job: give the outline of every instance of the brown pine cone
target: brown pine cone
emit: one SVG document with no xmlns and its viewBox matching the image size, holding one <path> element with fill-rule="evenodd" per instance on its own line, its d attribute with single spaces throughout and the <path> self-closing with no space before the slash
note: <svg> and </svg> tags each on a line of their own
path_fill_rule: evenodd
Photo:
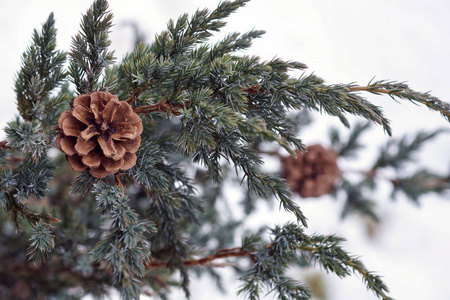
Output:
<svg viewBox="0 0 450 300">
<path fill-rule="evenodd" d="M 80 172 L 89 168 L 92 176 L 99 178 L 103 178 L 110 174 L 114 174 L 121 170 L 128 170 L 136 164 L 136 153 L 139 148 L 141 140 L 140 135 L 143 130 L 142 121 L 127 102 L 118 100 L 117 96 L 104 92 L 92 92 L 94 93 L 81 95 L 74 99 L 72 110 L 63 112 L 59 118 L 57 127 L 59 131 L 56 139 L 57 148 L 66 154 L 66 159 L 73 169 Z"/>
<path fill-rule="evenodd" d="M 297 151 L 297 157 L 296 159 L 290 156 L 282 159 L 282 170 L 283 176 L 293 191 L 297 192 L 301 197 L 318 197 L 331 192 L 334 186 L 334 183 L 340 175 L 340 171 L 337 165 L 337 155 L 334 151 L 325 149 L 320 145 L 314 145 L 306 147 L 306 152 L 302 154 L 300 151 Z"/>
</svg>

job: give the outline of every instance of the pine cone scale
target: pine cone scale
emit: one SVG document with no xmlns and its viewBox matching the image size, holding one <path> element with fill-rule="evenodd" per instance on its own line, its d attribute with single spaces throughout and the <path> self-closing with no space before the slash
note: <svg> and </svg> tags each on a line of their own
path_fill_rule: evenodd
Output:
<svg viewBox="0 0 450 300">
<path fill-rule="evenodd" d="M 91 125 L 95 122 L 94 119 L 94 115 L 88 111 L 85 107 L 75 106 L 72 113 L 74 117 L 86 125 Z"/>
<path fill-rule="evenodd" d="M 109 158 L 103 157 L 102 156 L 101 163 L 104 167 L 106 171 L 115 173 L 116 172 L 121 168 L 122 168 L 124 164 L 124 160 L 123 159 L 115 161 L 115 160 Z"/>
<path fill-rule="evenodd" d="M 77 154 L 75 147 L 77 141 L 76 138 L 67 136 L 67 137 L 62 138 L 59 140 L 60 146 L 66 154 L 71 156 Z"/>
<path fill-rule="evenodd" d="M 123 159 L 124 156 L 126 152 L 126 149 L 121 145 L 117 143 L 115 143 L 116 153 L 116 155 L 112 157 L 110 157 L 114 160 L 119 160 Z"/>
<path fill-rule="evenodd" d="M 136 139 L 139 134 L 137 130 L 136 126 L 126 124 L 126 125 L 121 126 L 121 127 L 117 133 L 111 135 L 111 136 L 113 139 L 121 141 L 121 140 L 128 139 L 132 140 Z"/>
<path fill-rule="evenodd" d="M 108 142 L 104 136 L 99 136 L 101 137 L 97 140 L 103 152 L 104 156 L 109 158 L 116 155 L 117 151 L 116 150 L 115 145 L 112 139 L 111 138 Z"/>
<path fill-rule="evenodd" d="M 75 137 L 79 136 L 80 131 L 83 131 L 86 127 L 86 125 L 82 123 L 77 119 L 71 115 L 66 115 L 65 119 L 62 123 L 62 127 L 63 133 L 67 136 L 75 136 Z"/>
<path fill-rule="evenodd" d="M 103 120 L 110 123 L 114 121 L 114 118 L 118 108 L 120 104 L 118 100 L 114 99 L 111 99 L 107 104 L 103 112 Z"/>
<path fill-rule="evenodd" d="M 137 158 L 136 154 L 127 152 L 124 156 L 123 161 L 124 161 L 124 165 L 121 167 L 124 169 L 128 169 L 132 167 L 136 164 Z"/>
<path fill-rule="evenodd" d="M 117 109 L 117 113 L 116 111 L 117 116 L 115 119 L 118 123 L 125 122 L 127 122 L 127 118 L 130 118 L 134 113 L 134 112 L 131 107 L 125 102 L 121 102 L 118 108 Z"/>
<path fill-rule="evenodd" d="M 80 137 L 85 140 L 89 140 L 93 137 L 100 134 L 100 133 L 94 125 L 89 125 L 86 129 L 81 132 Z"/>
<path fill-rule="evenodd" d="M 81 137 L 78 137 L 77 141 L 74 147 L 78 155 L 84 156 L 89 154 L 88 153 L 90 152 L 96 147 L 97 143 L 95 139 L 92 139 L 86 140 Z"/>
<path fill-rule="evenodd" d="M 99 178 L 103 178 L 105 177 L 109 174 L 111 174 L 110 172 L 106 171 L 106 169 L 100 163 L 99 167 L 95 168 L 90 168 L 90 172 L 92 176 Z"/>
<path fill-rule="evenodd" d="M 101 162 L 102 154 L 100 151 L 92 150 L 94 151 L 90 151 L 86 156 L 85 155 L 82 159 L 83 164 L 91 168 L 95 168 L 99 167 Z"/>
<path fill-rule="evenodd" d="M 140 136 L 138 136 L 135 141 L 128 140 L 120 141 L 116 141 L 116 145 L 119 145 L 125 148 L 126 152 L 135 153 L 138 151 L 141 140 Z"/>
<path fill-rule="evenodd" d="M 59 132 L 56 141 L 57 147 L 66 154 L 66 159 L 75 171 L 83 171 L 89 168 L 92 176 L 100 178 L 116 173 L 121 169 L 126 170 L 134 166 L 137 158 L 135 154 L 139 148 L 141 140 L 140 135 L 143 131 L 142 121 L 127 102 L 118 100 L 114 95 L 104 92 L 94 92 L 88 95 L 82 95 L 73 100 L 74 109 L 62 113 L 58 122 Z"/>
<path fill-rule="evenodd" d="M 107 101 L 105 96 L 99 92 L 95 92 L 90 94 L 90 107 L 93 113 L 95 114 L 99 112 L 99 110 L 103 110 L 104 106 L 105 105 Z"/>
<path fill-rule="evenodd" d="M 73 170 L 81 172 L 86 170 L 87 168 L 87 166 L 82 163 L 82 157 L 78 155 L 76 155 L 70 156 L 66 155 L 66 159 L 69 163 L 73 169 Z"/>
<path fill-rule="evenodd" d="M 64 120 L 65 121 L 67 117 L 71 115 L 71 112 L 69 111 L 65 111 L 60 115 L 60 119 L 59 117 L 57 126 L 60 130 L 62 128 L 62 124 Z"/>
<path fill-rule="evenodd" d="M 85 95 L 81 95 L 74 99 L 73 103 L 74 107 L 89 107 L 89 106 L 91 102 L 91 98 L 90 94 L 83 94 Z"/>
</svg>

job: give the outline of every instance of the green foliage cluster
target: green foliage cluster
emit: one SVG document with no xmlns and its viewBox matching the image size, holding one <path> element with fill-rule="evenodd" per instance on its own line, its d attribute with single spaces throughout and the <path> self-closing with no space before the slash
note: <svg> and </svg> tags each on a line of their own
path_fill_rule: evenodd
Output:
<svg viewBox="0 0 450 300">
<path fill-rule="evenodd" d="M 52 120 L 46 120 L 50 116 L 54 116 L 56 111 L 67 102 L 67 97 L 66 93 L 61 93 L 57 96 L 52 97 L 50 94 L 56 88 L 60 87 L 66 75 L 63 69 L 63 66 L 66 60 L 66 53 L 62 51 L 56 50 L 56 32 L 54 15 L 52 13 L 43 25 L 40 33 L 35 29 L 32 36 L 32 45 L 23 53 L 22 58 L 21 69 L 16 76 L 15 85 L 15 90 L 17 98 L 18 109 L 23 119 L 29 121 L 36 119 L 49 124 Z"/>
<path fill-rule="evenodd" d="M 261 291 L 261 285 L 267 284 L 267 290 L 276 294 L 277 299 L 311 299 L 310 291 L 299 283 L 285 276 L 285 271 L 288 266 L 293 264 L 306 265 L 317 263 L 328 272 L 332 272 L 341 277 L 349 276 L 353 273 L 360 273 L 368 289 L 372 290 L 380 299 L 393 299 L 386 295 L 388 289 L 379 276 L 368 271 L 360 260 L 350 255 L 339 244 L 345 240 L 334 235 L 323 236 L 319 235 L 307 236 L 297 224 L 289 223 L 282 226 L 276 226 L 271 231 L 271 243 L 262 247 L 257 244 L 261 244 L 259 236 L 252 236 L 243 240 L 243 248 L 252 253 L 252 257 L 255 262 L 255 267 L 251 269 L 243 277 L 244 284 L 238 293 L 245 293 L 248 299 L 258 299 Z"/>
<path fill-rule="evenodd" d="M 139 220 L 139 216 L 136 212 L 132 210 L 128 204 L 128 196 L 122 195 L 120 187 L 111 187 L 105 183 L 101 182 L 94 185 L 93 192 L 98 203 L 98 208 L 102 214 L 110 214 L 111 226 L 110 233 L 98 243 L 92 251 L 92 260 L 98 262 L 105 261 L 112 265 L 114 275 L 113 282 L 119 286 L 121 291 L 121 297 L 125 299 L 135 298 L 140 292 L 140 285 L 137 278 L 145 276 L 145 264 L 149 264 L 151 255 L 149 242 L 144 238 L 147 234 L 157 232 L 154 224 L 148 221 Z"/>
<path fill-rule="evenodd" d="M 367 170 L 357 170 L 360 174 L 356 181 L 344 177 L 342 182 L 333 192 L 334 196 L 338 198 L 344 195 L 345 203 L 342 213 L 343 218 L 353 212 L 370 218 L 378 222 L 380 219 L 376 212 L 376 203 L 375 199 L 380 181 L 388 181 L 392 187 L 391 199 L 395 201 L 400 193 L 417 205 L 422 196 L 431 193 L 443 195 L 450 188 L 449 176 L 445 174 L 439 174 L 431 170 L 418 166 L 416 159 L 417 152 L 428 142 L 439 135 L 448 133 L 448 130 L 441 129 L 431 132 L 417 132 L 414 137 L 406 136 L 395 139 L 389 139 L 384 146 L 380 147 L 378 155 Z M 352 160 L 357 159 L 358 155 L 364 148 L 359 140 L 370 127 L 370 123 L 356 123 L 346 140 L 342 137 L 336 128 L 330 128 L 330 141 L 335 152 L 343 159 Z M 413 166 L 417 167 L 412 171 L 406 171 Z"/>
<path fill-rule="evenodd" d="M 0 143 L 0 231 L 0 265 L 0 294 L 3 298 L 56 299 L 78 299 L 86 295 L 102 298 L 112 286 L 120 290 L 122 299 L 137 299 L 144 294 L 160 299 L 168 299 L 171 287 L 179 286 L 190 297 L 189 282 L 193 271 L 210 274 L 223 290 L 220 274 L 214 270 L 214 260 L 222 258 L 235 259 L 235 269 L 243 283 L 239 293 L 250 299 L 258 299 L 263 292 L 273 293 L 278 299 L 311 299 L 309 287 L 285 274 L 290 266 L 309 267 L 312 261 L 343 278 L 358 273 L 367 287 L 381 299 L 390 299 L 386 285 L 360 261 L 342 249 L 343 238 L 332 235 L 307 235 L 304 231 L 307 221 L 284 179 L 277 174 L 264 172 L 261 145 L 269 142 L 293 154 L 305 148 L 297 134 L 299 126 L 309 121 L 308 111 L 315 110 L 337 117 L 348 127 L 347 114 L 355 115 L 380 125 L 390 134 L 389 122 L 380 109 L 361 96 L 364 91 L 419 102 L 449 118 L 449 105 L 425 93 L 418 93 L 401 83 L 382 81 L 360 87 L 353 84 L 329 85 L 316 75 L 291 76 L 289 71 L 306 69 L 303 63 L 278 59 L 263 61 L 257 56 L 240 56 L 236 52 L 251 46 L 252 40 L 265 33 L 256 29 L 243 34 L 231 33 L 215 44 L 208 43 L 208 38 L 225 26 L 225 19 L 249 0 L 222 1 L 213 11 L 204 9 L 168 22 L 168 29 L 157 35 L 151 45 L 141 42 L 116 65 L 109 37 L 112 19 L 106 0 L 95 0 L 82 19 L 80 32 L 73 37 L 68 70 L 63 69 L 67 53 L 56 50 L 56 30 L 52 13 L 40 32 L 34 31 L 32 45 L 25 51 L 15 87 L 20 115 L 6 126 L 7 141 Z M 73 96 L 99 90 L 107 91 L 128 102 L 142 115 L 144 130 L 136 164 L 133 168 L 103 179 L 93 178 L 88 171 L 76 174 L 69 169 L 62 156 L 49 156 L 49 150 L 54 147 L 54 127 L 61 112 L 70 107 Z M 438 133 L 420 133 L 413 139 L 393 140 L 380 150 L 380 156 L 361 182 L 344 181 L 337 189 L 336 195 L 344 194 L 348 200 L 343 212 L 356 211 L 377 218 L 365 191 L 375 189 L 374 176 L 381 168 L 400 169 L 422 145 Z M 243 220 L 224 214 L 224 183 L 231 180 L 240 183 L 245 193 L 242 209 L 249 216 L 259 199 L 277 199 L 281 207 L 294 216 L 298 223 L 277 224 L 268 235 L 263 231 L 246 234 L 240 246 L 235 245 L 236 235 L 242 233 Z M 393 179 L 394 193 L 400 190 L 415 201 L 426 192 L 446 192 L 449 180 L 424 169 L 410 176 Z M 354 157 L 361 146 L 359 138 L 369 125 L 357 124 L 345 141 L 335 129 L 331 134 L 332 145 L 341 158 Z M 72 92 L 69 82 L 74 83 L 76 91 Z M 21 234 L 14 233 L 12 229 L 23 230 Z M 424 181 L 430 183 L 423 186 L 416 184 Z M 23 252 L 27 247 L 28 263 Z"/>
</svg>

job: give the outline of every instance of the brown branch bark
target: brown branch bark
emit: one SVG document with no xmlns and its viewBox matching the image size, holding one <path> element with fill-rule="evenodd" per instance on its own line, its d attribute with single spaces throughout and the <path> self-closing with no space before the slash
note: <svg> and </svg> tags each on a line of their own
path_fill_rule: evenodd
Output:
<svg viewBox="0 0 450 300">
<path fill-rule="evenodd" d="M 0 141 L 0 149 L 12 149 L 7 145 L 7 141 Z"/>
<path fill-rule="evenodd" d="M 353 86 L 348 88 L 352 91 L 366 91 L 374 93 L 378 93 L 391 94 L 392 92 L 382 87 L 378 87 L 362 86 Z"/>
<path fill-rule="evenodd" d="M 227 249 L 223 249 L 219 250 L 214 254 L 198 259 L 189 259 L 183 260 L 183 264 L 185 267 L 200 266 L 209 266 L 222 267 L 230 264 L 213 264 L 212 262 L 217 259 L 233 257 L 249 257 L 255 263 L 255 257 L 251 252 L 243 250 L 242 248 L 229 248 Z M 168 263 L 161 261 L 154 260 L 145 266 L 147 269 L 168 268 Z"/>
<path fill-rule="evenodd" d="M 152 105 L 144 106 L 139 106 L 134 108 L 134 112 L 138 114 L 147 114 L 151 112 L 169 112 L 177 116 L 181 115 L 181 113 L 177 110 L 187 106 L 189 104 L 189 100 L 183 103 L 171 104 L 166 102 L 167 93 L 159 102 Z"/>
<path fill-rule="evenodd" d="M 147 114 L 151 112 L 170 112 L 175 115 L 178 116 L 182 114 L 177 110 L 177 109 L 181 108 L 185 106 L 185 104 L 171 104 L 164 102 L 161 101 L 157 103 L 152 105 L 135 107 L 134 110 L 135 113 L 143 115 Z"/>
<path fill-rule="evenodd" d="M 133 91 L 129 98 L 125 100 L 126 102 L 130 104 L 136 101 L 137 97 L 139 94 L 140 93 L 135 91 L 137 90 L 133 90 Z"/>
<path fill-rule="evenodd" d="M 117 172 L 119 173 L 114 174 L 115 180 L 115 185 L 121 188 L 122 194 L 123 195 L 125 195 L 125 191 L 123 183 L 121 181 L 120 177 L 121 173 Z"/>
</svg>

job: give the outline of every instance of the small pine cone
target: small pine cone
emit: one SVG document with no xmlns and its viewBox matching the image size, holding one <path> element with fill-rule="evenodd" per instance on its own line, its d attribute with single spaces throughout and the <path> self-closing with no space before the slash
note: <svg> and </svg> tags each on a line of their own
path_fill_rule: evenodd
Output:
<svg viewBox="0 0 450 300">
<path fill-rule="evenodd" d="M 290 156 L 282 159 L 282 170 L 283 176 L 293 191 L 297 192 L 301 197 L 318 197 L 331 192 L 334 186 L 334 182 L 341 175 L 337 165 L 337 155 L 334 151 L 325 149 L 320 145 L 307 146 L 305 154 L 297 150 L 297 159 Z"/>
<path fill-rule="evenodd" d="M 143 130 L 142 121 L 127 102 L 118 100 L 117 96 L 104 92 L 92 92 L 94 93 L 81 95 L 74 99 L 72 110 L 63 112 L 58 121 L 56 142 L 57 148 L 66 154 L 66 159 L 71 166 L 73 170 L 81 172 L 89 168 L 92 176 L 99 178 L 103 178 L 110 174 L 114 174 L 121 170 L 128 170 L 136 164 L 136 153 L 139 148 L 141 140 L 140 135 Z"/>
</svg>

